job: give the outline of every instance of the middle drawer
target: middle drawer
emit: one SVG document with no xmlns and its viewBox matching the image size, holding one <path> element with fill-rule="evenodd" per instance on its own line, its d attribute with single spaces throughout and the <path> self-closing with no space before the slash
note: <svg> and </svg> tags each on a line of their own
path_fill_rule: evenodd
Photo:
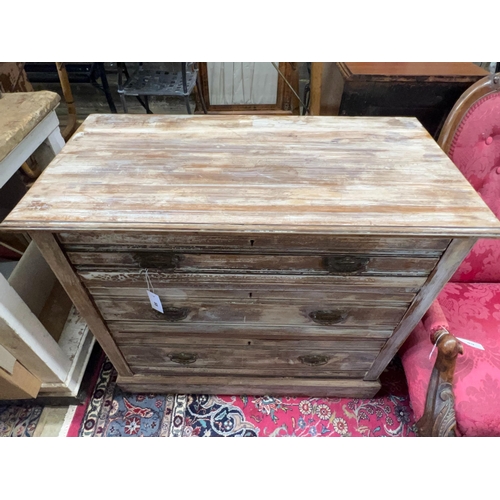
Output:
<svg viewBox="0 0 500 500">
<path fill-rule="evenodd" d="M 253 300 L 213 300 L 209 299 L 195 300 L 171 300 L 161 296 L 164 314 L 153 309 L 147 297 L 122 299 L 115 297 L 106 298 L 94 295 L 94 300 L 105 321 L 153 321 L 171 323 L 215 323 L 278 325 L 314 325 L 332 327 L 338 326 L 347 327 L 394 327 L 400 320 L 407 309 L 406 305 L 381 303 L 359 303 L 343 301 L 332 302 L 322 301 L 308 301 L 306 297 L 297 302 Z"/>
</svg>

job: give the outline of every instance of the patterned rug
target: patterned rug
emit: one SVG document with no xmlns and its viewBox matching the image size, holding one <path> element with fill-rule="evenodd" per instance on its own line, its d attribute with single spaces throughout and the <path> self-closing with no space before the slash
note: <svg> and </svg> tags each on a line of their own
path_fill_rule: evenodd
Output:
<svg viewBox="0 0 500 500">
<path fill-rule="evenodd" d="M 382 389 L 375 399 L 272 397 L 134 394 L 124 393 L 116 384 L 116 373 L 107 358 L 102 366 L 93 392 L 86 404 L 78 408 L 66 436 L 95 437 L 125 436 L 130 437 L 233 436 L 308 436 L 336 437 L 359 436 L 415 436 L 415 425 L 413 413 L 409 402 L 407 386 L 400 362 L 395 360 L 381 376 Z"/>
<path fill-rule="evenodd" d="M 42 406 L 36 406 L 26 403 L 27 404 L 11 405 L 0 404 L 0 437 L 32 437 L 40 418 L 43 408 Z"/>
</svg>

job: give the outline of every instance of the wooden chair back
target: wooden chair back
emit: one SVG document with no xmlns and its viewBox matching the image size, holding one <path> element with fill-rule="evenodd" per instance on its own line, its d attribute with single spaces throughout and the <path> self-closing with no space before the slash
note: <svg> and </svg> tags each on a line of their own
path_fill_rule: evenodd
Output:
<svg viewBox="0 0 500 500">
<path fill-rule="evenodd" d="M 473 84 L 467 91 L 463 93 L 450 112 L 443 126 L 437 142 L 446 154 L 448 154 L 455 134 L 463 119 L 469 110 L 478 100 L 491 93 L 500 92 L 500 73 L 489 75 Z"/>
</svg>

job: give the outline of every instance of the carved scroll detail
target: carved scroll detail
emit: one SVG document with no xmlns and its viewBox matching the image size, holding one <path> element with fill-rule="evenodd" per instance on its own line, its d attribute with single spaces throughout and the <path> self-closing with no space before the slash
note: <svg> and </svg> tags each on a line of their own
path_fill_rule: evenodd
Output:
<svg viewBox="0 0 500 500">
<path fill-rule="evenodd" d="M 451 437 L 456 436 L 456 417 L 454 405 L 454 396 L 452 387 L 457 355 L 463 353 L 463 348 L 461 344 L 455 337 L 445 330 L 439 330 L 433 334 L 433 341 L 437 341 L 438 355 L 431 375 L 427 394 L 424 414 L 417 424 L 418 435 L 426 437 Z"/>
</svg>

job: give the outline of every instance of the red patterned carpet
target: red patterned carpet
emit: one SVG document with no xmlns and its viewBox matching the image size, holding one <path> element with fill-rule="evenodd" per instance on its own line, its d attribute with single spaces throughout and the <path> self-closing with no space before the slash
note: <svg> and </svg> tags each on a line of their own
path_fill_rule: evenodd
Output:
<svg viewBox="0 0 500 500">
<path fill-rule="evenodd" d="M 116 373 L 107 358 L 102 365 L 93 393 L 86 404 L 78 408 L 67 436 L 98 437 L 119 436 L 138 437 L 213 436 L 295 436 L 299 437 L 396 436 L 415 436 L 415 425 L 404 374 L 398 361 L 391 364 L 382 377 L 382 389 L 376 398 L 371 399 L 228 396 L 134 394 L 123 393 L 116 384 Z"/>
</svg>

